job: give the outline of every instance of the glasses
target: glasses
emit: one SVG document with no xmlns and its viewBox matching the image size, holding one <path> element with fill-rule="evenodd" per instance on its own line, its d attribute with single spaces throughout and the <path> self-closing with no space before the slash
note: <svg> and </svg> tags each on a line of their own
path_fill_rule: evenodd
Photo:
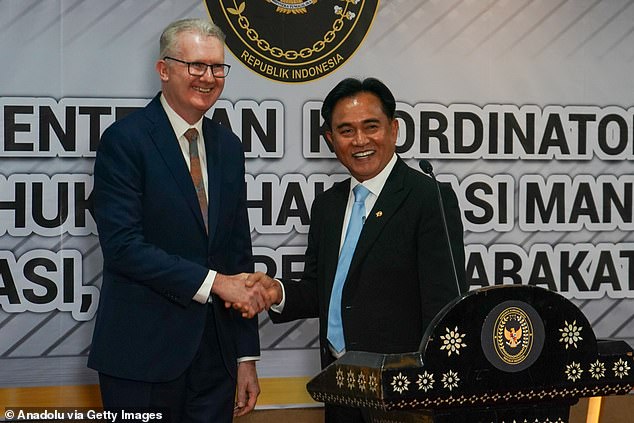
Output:
<svg viewBox="0 0 634 423">
<path fill-rule="evenodd" d="M 190 75 L 198 77 L 203 76 L 207 72 L 207 68 L 210 68 L 212 73 L 214 77 L 219 78 L 225 78 L 228 74 L 231 66 L 227 64 L 208 64 L 200 62 L 188 62 L 171 57 L 165 55 L 164 60 L 168 59 L 184 64 L 188 65 L 188 71 Z"/>
</svg>

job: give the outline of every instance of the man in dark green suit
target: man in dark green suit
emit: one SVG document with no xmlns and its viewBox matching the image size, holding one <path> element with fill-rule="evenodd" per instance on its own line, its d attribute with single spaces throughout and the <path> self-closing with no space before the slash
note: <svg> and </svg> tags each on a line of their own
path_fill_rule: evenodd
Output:
<svg viewBox="0 0 634 423">
<path fill-rule="evenodd" d="M 399 123 L 395 117 L 395 100 L 389 89 L 381 82 L 373 78 L 359 80 L 350 78 L 339 83 L 323 101 L 322 115 L 328 127 L 326 137 L 333 147 L 338 159 L 349 171 L 352 178 L 336 184 L 313 201 L 303 277 L 300 281 L 283 280 L 279 284 L 260 272 L 249 277 L 251 285 L 259 282 L 269 289 L 270 301 L 274 304 L 268 314 L 275 323 L 298 319 L 320 317 L 320 347 L 322 366 L 328 365 L 347 350 L 393 353 L 416 351 L 427 327 L 435 315 L 460 292 L 465 292 L 463 230 L 457 198 L 450 186 L 442 184 L 444 206 L 455 264 L 455 272 L 445 236 L 435 182 L 429 177 L 409 167 L 395 154 Z M 353 189 L 360 184 L 370 192 L 362 202 L 365 207 L 361 231 L 338 294 L 335 287 L 341 271 L 341 259 L 345 254 L 354 211 Z M 368 421 L 361 410 L 326 405 L 326 422 L 359 422 Z M 338 324 L 343 332 L 343 348 L 336 348 L 332 338 Z M 338 323 L 333 324 L 333 309 L 339 309 L 335 316 Z"/>
</svg>

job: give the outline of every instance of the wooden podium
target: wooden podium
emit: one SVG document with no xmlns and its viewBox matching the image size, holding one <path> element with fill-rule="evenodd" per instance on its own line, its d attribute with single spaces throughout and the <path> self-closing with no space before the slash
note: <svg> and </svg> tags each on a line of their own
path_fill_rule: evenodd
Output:
<svg viewBox="0 0 634 423">
<path fill-rule="evenodd" d="M 570 406 L 583 397 L 629 394 L 634 384 L 634 365 L 632 348 L 624 341 L 597 340 L 588 321 L 577 307 L 559 294 L 541 288 L 528 286 L 497 286 L 469 292 L 447 305 L 436 317 L 424 335 L 418 352 L 398 354 L 381 354 L 351 351 L 326 368 L 307 384 L 308 391 L 317 402 L 366 408 L 374 423 L 426 422 L 433 423 L 568 423 Z"/>
</svg>

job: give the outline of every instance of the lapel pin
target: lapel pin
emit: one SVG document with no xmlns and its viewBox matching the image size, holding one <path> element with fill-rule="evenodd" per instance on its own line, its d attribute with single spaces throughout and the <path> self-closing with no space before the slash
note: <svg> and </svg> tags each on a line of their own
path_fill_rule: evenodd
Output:
<svg viewBox="0 0 634 423">
<path fill-rule="evenodd" d="M 378 219 L 379 218 L 383 215 L 383 212 L 381 211 L 377 211 L 375 215 Z"/>
</svg>

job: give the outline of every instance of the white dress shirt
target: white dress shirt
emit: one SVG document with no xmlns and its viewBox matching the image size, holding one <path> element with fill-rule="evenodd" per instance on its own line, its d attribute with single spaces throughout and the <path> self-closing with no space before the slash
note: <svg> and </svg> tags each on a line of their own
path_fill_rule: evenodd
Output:
<svg viewBox="0 0 634 423">
<path fill-rule="evenodd" d="M 199 134 L 197 142 L 205 192 L 208 198 L 208 179 L 206 157 L 206 153 L 202 125 L 203 117 L 192 126 L 188 123 L 173 110 L 169 105 L 161 93 L 160 101 L 168 117 L 168 119 L 177 137 L 181 151 L 189 169 L 191 169 L 189 150 L 189 142 L 184 135 L 187 130 L 191 128 L 195 128 Z M 217 271 L 210 269 L 206 277 L 203 281 L 199 289 L 194 296 L 193 300 L 203 304 L 211 301 L 211 291 Z"/>
</svg>

